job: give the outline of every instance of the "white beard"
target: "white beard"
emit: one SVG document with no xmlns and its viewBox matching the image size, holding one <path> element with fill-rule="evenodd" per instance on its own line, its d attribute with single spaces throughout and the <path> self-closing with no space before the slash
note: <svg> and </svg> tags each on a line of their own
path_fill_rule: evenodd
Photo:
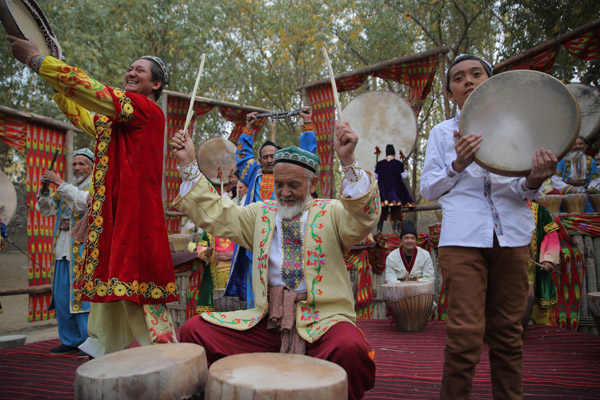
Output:
<svg viewBox="0 0 600 400">
<path fill-rule="evenodd" d="M 311 199 L 310 190 L 310 186 L 308 186 L 304 201 L 299 201 L 293 206 L 284 206 L 282 203 L 282 199 L 280 198 L 277 199 L 277 215 L 279 215 L 281 219 L 290 219 L 299 214 L 306 205 Z"/>
<path fill-rule="evenodd" d="M 581 151 L 570 151 L 567 156 L 567 160 L 572 161 L 577 160 L 585 154 Z"/>
<path fill-rule="evenodd" d="M 79 186 L 86 178 L 85 176 L 78 176 L 80 177 L 75 176 L 73 179 L 73 182 L 75 186 Z"/>
<path fill-rule="evenodd" d="M 297 203 L 296 205 L 292 206 L 288 206 L 278 205 L 277 210 L 277 214 L 283 219 L 290 219 L 297 215 L 302 210 L 305 205 L 305 201 L 304 203 Z"/>
</svg>

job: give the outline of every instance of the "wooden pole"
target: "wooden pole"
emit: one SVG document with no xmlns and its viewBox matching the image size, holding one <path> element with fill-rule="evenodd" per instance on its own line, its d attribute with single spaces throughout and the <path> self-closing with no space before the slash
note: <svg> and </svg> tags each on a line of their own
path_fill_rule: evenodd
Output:
<svg viewBox="0 0 600 400">
<path fill-rule="evenodd" d="M 50 292 L 52 291 L 52 284 L 43 284 L 45 285 L 32 286 L 28 287 L 16 288 L 4 288 L 0 289 L 0 296 L 20 295 L 23 294 L 36 294 Z"/>
<path fill-rule="evenodd" d="M 587 32 L 600 26 L 600 19 L 597 19 L 589 23 L 581 26 L 565 34 L 561 35 L 554 39 L 533 47 L 508 59 L 494 65 L 494 71 L 500 71 L 516 63 L 533 55 L 537 54 L 554 47 L 558 48 L 563 43 L 578 37 Z"/>
<path fill-rule="evenodd" d="M 71 167 L 73 163 L 74 153 L 74 143 L 73 145 L 74 134 L 73 130 L 70 129 L 66 131 L 65 144 L 65 163 L 66 161 L 65 170 L 65 174 L 66 178 L 65 181 L 71 181 L 73 178 L 73 168 Z"/>
</svg>

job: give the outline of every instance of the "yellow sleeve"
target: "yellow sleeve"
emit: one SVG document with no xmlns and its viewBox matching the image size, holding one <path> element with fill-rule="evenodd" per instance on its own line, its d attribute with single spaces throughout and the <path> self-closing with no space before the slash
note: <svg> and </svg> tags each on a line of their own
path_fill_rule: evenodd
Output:
<svg viewBox="0 0 600 400">
<path fill-rule="evenodd" d="M 87 110 L 111 117 L 116 117 L 115 107 L 109 88 L 101 83 L 87 76 L 83 71 L 78 68 L 70 66 L 59 60 L 50 56 L 46 56 L 43 61 L 39 73 L 39 75 L 45 80 L 57 91 L 68 99 Z"/>
<path fill-rule="evenodd" d="M 338 234 L 342 244 L 344 253 L 347 253 L 353 245 L 361 241 L 374 229 L 381 214 L 381 209 L 380 198 L 377 181 L 371 172 L 367 171 L 362 171 L 369 176 L 371 185 L 368 193 L 358 198 L 345 198 L 342 194 L 342 185 L 340 185 L 339 192 L 340 203 L 344 207 L 337 207 L 335 215 L 336 221 L 336 227 L 339 227 Z"/>
<path fill-rule="evenodd" d="M 263 203 L 256 202 L 244 207 L 236 206 L 232 199 L 219 195 L 203 174 L 199 180 L 185 196 L 178 195 L 173 202 L 174 207 L 191 218 L 195 224 L 214 236 L 229 239 L 243 247 L 249 249 L 253 248 L 253 238 L 257 212 Z"/>
<path fill-rule="evenodd" d="M 74 126 L 81 129 L 86 133 L 94 137 L 96 133 L 95 130 L 94 115 L 87 110 L 70 100 L 60 93 L 54 93 L 53 99 L 61 111 L 69 120 Z"/>
</svg>

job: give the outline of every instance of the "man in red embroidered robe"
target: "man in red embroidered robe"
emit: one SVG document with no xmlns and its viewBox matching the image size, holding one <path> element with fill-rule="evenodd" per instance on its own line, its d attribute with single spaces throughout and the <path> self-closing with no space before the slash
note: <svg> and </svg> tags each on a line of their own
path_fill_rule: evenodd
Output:
<svg viewBox="0 0 600 400">
<path fill-rule="evenodd" d="M 140 345 L 174 341 L 174 331 L 165 304 L 178 299 L 164 216 L 161 194 L 165 118 L 156 102 L 168 80 L 168 73 L 164 61 L 157 57 L 145 56 L 133 62 L 126 70 L 123 82 L 124 90 L 113 89 L 89 77 L 81 70 L 49 56 L 44 57 L 39 54 L 35 43 L 8 36 L 15 58 L 30 67 L 52 86 L 56 92 L 54 100 L 71 122 L 96 138 L 92 201 L 89 216 L 88 242 L 83 257 L 82 269 L 77 271 L 74 286 L 80 297 L 93 303 L 88 326 L 90 337 L 80 348 L 94 357 L 126 348 L 132 342 L 132 333 Z"/>
</svg>

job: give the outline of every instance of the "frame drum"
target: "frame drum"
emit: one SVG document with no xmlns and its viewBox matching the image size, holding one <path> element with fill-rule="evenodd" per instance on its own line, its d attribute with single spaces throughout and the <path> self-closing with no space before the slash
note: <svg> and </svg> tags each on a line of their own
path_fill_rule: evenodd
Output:
<svg viewBox="0 0 600 400">
<path fill-rule="evenodd" d="M 460 136 L 474 133 L 482 135 L 482 144 L 475 156 L 475 162 L 488 171 L 505 176 L 525 176 L 529 173 L 535 152 L 542 147 L 551 150 L 559 160 L 569 151 L 578 134 L 580 126 L 580 113 L 578 103 L 568 88 L 557 79 L 545 73 L 527 70 L 505 72 L 491 77 L 479 85 L 469 96 L 464 104 L 460 118 Z"/>
<path fill-rule="evenodd" d="M 228 140 L 221 137 L 215 138 L 211 138 L 201 143 L 196 153 L 199 169 L 213 185 L 220 185 L 221 181 L 225 184 L 229 183 L 228 174 L 238 166 L 235 158 L 236 146 Z M 221 172 L 221 179 L 218 178 L 218 172 L 220 166 Z"/>
<path fill-rule="evenodd" d="M 3 221 L 7 226 L 15 213 L 17 205 L 17 197 L 15 189 L 13 184 L 10 180 L 4 173 L 5 172 L 0 171 L 0 221 Z"/>
<path fill-rule="evenodd" d="M 52 56 L 60 60 L 62 56 L 61 50 L 53 30 L 49 22 L 36 2 L 32 0 L 0 0 L 0 20 L 5 29 L 8 34 L 22 39 L 30 39 L 36 43 L 39 51 L 42 56 Z"/>
<path fill-rule="evenodd" d="M 205 391 L 204 400 L 306 400 L 344 400 L 348 398 L 348 387 L 346 371 L 340 366 L 332 362 L 303 355 L 280 353 L 247 353 L 234 355 L 219 359 L 210 366 Z"/>
<path fill-rule="evenodd" d="M 415 147 L 417 135 L 417 122 L 413 111 L 409 104 L 401 97 L 391 92 L 377 91 L 370 91 L 359 95 L 346 106 L 342 112 L 342 119 L 348 122 L 359 137 L 359 143 L 355 150 L 355 155 L 362 167 L 369 170 L 375 168 L 375 146 L 379 146 L 384 152 L 386 144 L 393 144 L 397 152 L 402 151 L 407 158 Z"/>
<path fill-rule="evenodd" d="M 596 135 L 600 130 L 600 90 L 592 86 L 578 83 L 571 83 L 566 85 L 577 100 L 580 109 L 581 121 L 581 125 L 579 133 L 579 136 L 583 137 L 586 143 L 589 143 Z"/>
</svg>

